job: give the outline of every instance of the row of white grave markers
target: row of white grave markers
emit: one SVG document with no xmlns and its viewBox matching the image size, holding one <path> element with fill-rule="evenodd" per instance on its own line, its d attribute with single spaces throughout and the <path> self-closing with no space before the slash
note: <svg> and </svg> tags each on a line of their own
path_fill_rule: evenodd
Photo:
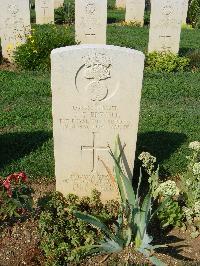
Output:
<svg viewBox="0 0 200 266">
<path fill-rule="evenodd" d="M 148 52 L 157 51 L 170 51 L 174 53 L 178 53 L 179 46 L 181 27 L 183 13 L 185 13 L 185 5 L 187 5 L 187 0 L 152 0 L 152 8 L 150 25 L 149 44 Z M 13 50 L 19 45 L 25 41 L 25 36 L 30 30 L 30 13 L 28 4 L 29 0 L 16 1 L 18 0 L 12 0 L 8 2 L 5 0 L 1 0 L 0 19 L 3 57 L 11 59 Z M 107 8 L 107 0 L 76 0 L 76 17 L 75 21 L 76 35 L 76 41 L 79 43 L 95 43 L 106 44 Z M 36 0 L 36 17 L 37 23 L 46 23 L 53 22 L 54 11 L 54 0 Z M 138 21 L 142 21 L 142 11 L 144 8 L 144 0 L 127 0 L 127 6 L 130 2 L 130 10 L 134 10 L 133 6 L 135 5 L 138 9 Z"/>
<path fill-rule="evenodd" d="M 144 23 L 144 18 L 145 4 L 145 0 L 116 0 L 116 7 L 119 8 L 126 8 L 126 12 L 125 21 L 128 22 L 134 22 L 139 24 L 142 26 Z M 181 11 L 182 10 L 181 14 L 182 20 L 181 18 L 181 23 L 184 24 L 186 23 L 187 14 L 188 10 L 188 0 L 184 0 L 182 3 Z M 152 5 L 155 7 L 154 1 L 152 1 Z M 168 2 L 168 1 L 166 0 L 165 3 L 167 6 Z"/>
<path fill-rule="evenodd" d="M 117 197 L 116 185 L 107 172 L 104 164 L 113 171 L 114 162 L 109 153 L 109 146 L 114 151 L 114 142 L 119 133 L 121 144 L 124 148 L 123 157 L 123 167 L 130 178 L 132 178 L 134 160 L 137 136 L 143 73 L 144 63 L 144 56 L 142 52 L 127 48 L 105 45 L 97 45 L 87 44 L 55 49 L 51 54 L 51 63 L 53 123 L 54 146 L 56 189 L 61 192 L 66 196 L 69 193 L 74 193 L 80 196 L 90 196 L 92 190 L 96 189 L 101 192 L 103 201 L 113 199 Z"/>
<path fill-rule="evenodd" d="M 151 0 L 151 12 L 150 27 L 148 52 L 159 51 L 169 51 L 173 53 L 178 53 L 179 47 L 181 29 L 183 9 L 185 0 Z M 76 40 L 81 43 L 99 43 L 103 44 L 106 43 L 106 21 L 107 15 L 106 0 L 100 0 L 102 1 L 94 0 L 76 0 L 76 13 L 75 22 L 76 36 Z M 143 15 L 145 3 L 144 0 L 127 0 L 127 5 L 129 8 L 131 15 L 127 11 L 128 19 L 133 15 L 136 6 L 138 13 L 131 17 L 133 18 L 139 23 L 143 24 Z"/>
</svg>

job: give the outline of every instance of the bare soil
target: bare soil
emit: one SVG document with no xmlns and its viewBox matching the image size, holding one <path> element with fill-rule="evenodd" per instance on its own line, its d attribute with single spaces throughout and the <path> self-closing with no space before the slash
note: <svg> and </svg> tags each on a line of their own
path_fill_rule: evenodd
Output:
<svg viewBox="0 0 200 266">
<path fill-rule="evenodd" d="M 23 221 L 14 223 L 15 224 L 5 226 L 0 232 L 0 266 L 20 266 L 24 265 L 33 266 L 41 266 L 45 265 L 45 257 L 39 247 L 40 239 L 37 230 L 38 222 L 37 217 L 29 217 Z M 192 239 L 188 231 L 186 232 L 179 229 L 173 229 L 167 234 L 163 234 L 156 237 L 160 243 L 167 243 L 168 247 L 161 250 L 155 255 L 168 265 L 200 265 L 200 237 Z M 108 256 L 98 256 L 90 258 L 82 262 L 80 265 L 151 265 L 144 257 L 133 250 L 133 248 L 128 248 L 121 253 Z M 55 182 L 41 182 L 39 183 L 33 183 L 32 186 L 35 191 L 34 199 L 35 201 L 47 192 L 55 190 Z"/>
</svg>

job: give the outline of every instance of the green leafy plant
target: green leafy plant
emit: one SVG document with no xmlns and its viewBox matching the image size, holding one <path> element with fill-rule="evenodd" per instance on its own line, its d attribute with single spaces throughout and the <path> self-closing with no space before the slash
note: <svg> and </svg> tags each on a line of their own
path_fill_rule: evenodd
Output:
<svg viewBox="0 0 200 266">
<path fill-rule="evenodd" d="M 191 23 L 193 27 L 195 27 L 199 28 L 200 26 L 200 0 L 191 0 L 189 4 L 188 15 L 189 23 Z"/>
<path fill-rule="evenodd" d="M 145 64 L 147 70 L 162 72 L 164 71 L 167 72 L 171 72 L 182 71 L 186 69 L 188 67 L 189 63 L 189 58 L 185 57 L 181 57 L 175 54 L 168 52 L 152 52 L 147 55 Z"/>
<path fill-rule="evenodd" d="M 116 9 L 115 2 L 115 0 L 108 0 L 107 3 L 107 4 L 108 9 L 112 9 L 110 10 Z"/>
<path fill-rule="evenodd" d="M 198 236 L 200 233 L 200 142 L 196 141 L 189 143 L 189 148 L 192 150 L 191 155 L 187 157 L 189 163 L 188 164 L 187 171 L 183 174 L 181 175 L 180 182 L 180 186 L 182 194 L 184 199 L 185 205 L 183 208 L 183 211 L 186 218 L 186 220 L 189 225 L 193 225 L 194 229 L 192 235 L 193 236 Z"/>
<path fill-rule="evenodd" d="M 91 215 L 94 215 L 103 221 L 109 227 L 116 218 L 118 211 L 118 202 L 114 201 L 110 201 L 105 204 L 101 203 L 100 194 L 98 191 L 93 191 L 91 197 L 86 197 L 80 198 L 77 196 L 70 194 L 65 198 L 61 193 L 55 192 L 47 195 L 38 202 L 42 212 L 39 221 L 39 231 L 41 238 L 41 247 L 47 258 L 47 265 L 67 265 L 68 262 L 78 262 L 85 254 L 88 249 L 88 246 L 97 244 L 98 241 L 103 238 L 102 233 L 98 230 L 76 218 L 73 214 L 73 210 L 81 211 L 85 211 Z"/>
<path fill-rule="evenodd" d="M 116 144 L 115 152 L 109 151 L 115 163 L 114 171 L 115 173 L 114 178 L 110 170 L 103 161 L 102 161 L 111 179 L 115 180 L 120 197 L 120 209 L 117 221 L 113 230 L 111 230 L 97 217 L 78 211 L 74 211 L 74 215 L 78 218 L 92 225 L 102 231 L 104 235 L 104 240 L 97 245 L 91 245 L 86 254 L 88 255 L 95 254 L 119 252 L 129 245 L 134 244 L 136 250 L 144 254 L 155 265 L 166 265 L 151 254 L 157 248 L 162 246 L 155 246 L 151 244 L 153 239 L 147 232 L 147 228 L 149 225 L 151 220 L 158 211 L 166 204 L 167 200 L 163 202 L 156 211 L 152 214 L 152 201 L 151 192 L 149 191 L 143 200 L 139 197 L 139 193 L 141 181 L 141 175 L 140 177 L 136 194 L 134 191 L 130 179 L 123 172 L 121 165 L 121 159 L 123 151 L 118 150 L 120 141 L 118 136 Z"/>
<path fill-rule="evenodd" d="M 23 214 L 28 212 L 32 210 L 33 201 L 32 196 L 33 191 L 27 184 L 27 177 L 25 173 L 21 172 L 22 173 L 16 173 L 9 175 L 6 179 L 0 178 L 0 221 L 3 221 L 10 218 L 19 217 Z"/>
<path fill-rule="evenodd" d="M 166 204 L 166 208 L 158 212 L 158 218 L 159 218 L 161 222 L 161 226 L 164 228 L 171 225 L 171 226 L 178 227 L 182 227 L 183 225 L 183 220 L 184 218 L 183 213 L 178 201 L 177 201 L 173 199 L 169 199 L 171 200 Z"/>
<path fill-rule="evenodd" d="M 73 0 L 65 0 L 64 4 L 63 6 L 56 9 L 55 10 L 55 23 L 60 24 L 66 24 L 70 25 L 74 24 L 75 18 L 75 1 Z"/>
<path fill-rule="evenodd" d="M 148 182 L 150 186 L 152 195 L 153 198 L 158 200 L 158 202 L 162 202 L 166 199 L 170 197 L 170 198 L 166 205 L 164 209 L 160 209 L 157 214 L 158 217 L 160 221 L 161 226 L 164 228 L 171 225 L 172 226 L 179 227 L 183 226 L 183 222 L 184 218 L 179 201 L 179 192 L 180 192 L 176 184 L 173 180 L 168 180 L 164 182 L 161 182 L 159 178 L 159 167 L 155 168 L 156 158 L 149 153 L 147 152 L 143 152 L 139 155 L 139 159 L 142 163 L 142 167 L 144 168 L 148 175 Z"/>
<path fill-rule="evenodd" d="M 33 70 L 41 68 L 44 69 L 50 69 L 50 54 L 53 49 L 66 46 L 75 44 L 74 36 L 71 31 L 70 28 L 66 28 L 62 26 L 57 26 L 48 24 L 50 25 L 42 25 L 36 26 L 32 29 L 31 34 L 27 36 L 27 40 L 25 44 L 23 44 L 17 48 L 14 57 L 15 63 L 20 67 L 24 69 L 28 69 Z"/>
</svg>

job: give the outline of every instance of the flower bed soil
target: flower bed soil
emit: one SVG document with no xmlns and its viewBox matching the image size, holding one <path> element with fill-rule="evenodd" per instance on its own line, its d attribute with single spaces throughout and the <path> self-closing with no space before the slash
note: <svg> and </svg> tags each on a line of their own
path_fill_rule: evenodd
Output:
<svg viewBox="0 0 200 266">
<path fill-rule="evenodd" d="M 12 225 L 8 225 L 0 230 L 0 266 L 19 266 L 23 265 L 34 266 L 41 266 L 45 265 L 45 257 L 39 247 L 40 238 L 37 232 L 37 228 L 38 222 L 37 218 L 33 217 L 20 222 L 18 222 Z M 174 229 L 167 234 L 156 236 L 157 240 L 161 243 L 166 243 L 170 246 L 161 250 L 156 255 L 157 256 L 168 265 L 200 265 L 200 237 L 193 239 L 190 236 L 189 231 L 185 232 L 179 229 Z M 129 248 L 119 254 L 115 254 L 108 256 L 96 256 L 83 261 L 80 265 L 128 265 L 138 265 L 144 264 L 146 265 L 150 265 L 146 259 L 131 248 Z M 44 195 L 44 193 L 55 190 L 55 182 L 47 183 L 46 181 L 41 183 L 37 183 L 31 184 L 35 191 L 34 198 L 35 202 L 40 197 Z"/>
</svg>

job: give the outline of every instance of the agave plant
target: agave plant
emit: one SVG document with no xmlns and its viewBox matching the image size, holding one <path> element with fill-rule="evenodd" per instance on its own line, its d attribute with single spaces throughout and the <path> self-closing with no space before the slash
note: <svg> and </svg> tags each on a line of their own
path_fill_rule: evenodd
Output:
<svg viewBox="0 0 200 266">
<path fill-rule="evenodd" d="M 114 154 L 110 148 L 110 153 L 114 161 L 114 175 L 113 177 L 112 172 L 105 163 L 101 160 L 107 171 L 110 178 L 115 180 L 118 190 L 120 198 L 120 208 L 117 220 L 112 230 L 105 225 L 101 220 L 96 217 L 81 212 L 75 211 L 74 215 L 78 218 L 101 230 L 104 234 L 104 240 L 98 245 L 91 245 L 87 250 L 86 255 L 99 254 L 107 254 L 122 251 L 126 246 L 134 245 L 135 249 L 143 254 L 155 265 L 165 265 L 165 264 L 152 255 L 155 249 L 166 245 L 150 245 L 153 239 L 147 232 L 147 228 L 151 220 L 158 211 L 164 207 L 168 200 L 167 198 L 152 215 L 152 200 L 151 191 L 148 192 L 143 201 L 140 199 L 139 194 L 142 176 L 140 175 L 136 193 L 133 188 L 130 178 L 125 175 L 121 166 L 122 156 L 124 148 L 120 149 L 120 140 L 118 135 L 116 142 Z"/>
</svg>

